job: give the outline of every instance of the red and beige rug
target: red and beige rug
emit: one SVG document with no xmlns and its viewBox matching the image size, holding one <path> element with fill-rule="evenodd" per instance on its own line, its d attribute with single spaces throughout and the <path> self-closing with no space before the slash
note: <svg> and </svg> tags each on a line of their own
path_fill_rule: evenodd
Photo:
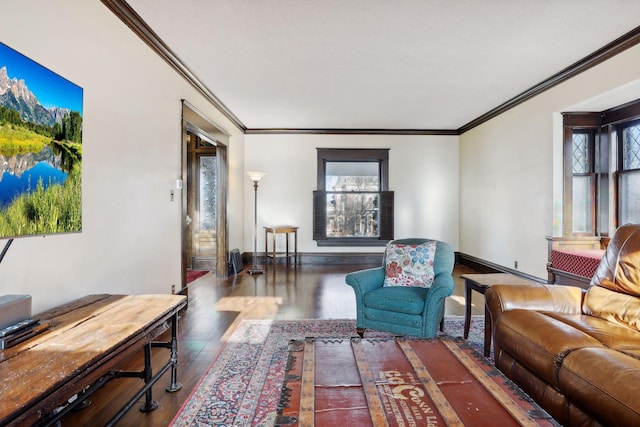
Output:
<svg viewBox="0 0 640 427">
<path fill-rule="evenodd" d="M 553 419 L 483 357 L 473 350 L 464 339 L 443 336 L 436 339 L 414 339 L 403 337 L 363 338 L 312 338 L 290 341 L 289 356 L 275 426 L 307 427 L 318 426 L 398 427 L 421 426 L 429 427 L 450 426 L 503 426 L 551 427 L 557 425 Z"/>
<path fill-rule="evenodd" d="M 304 320 L 298 321 L 242 320 L 229 337 L 225 346 L 185 403 L 172 422 L 171 426 L 233 426 L 242 427 L 273 426 L 277 415 L 277 408 L 288 357 L 288 347 L 290 340 L 311 337 L 347 338 L 355 335 L 355 320 Z M 483 337 L 483 316 L 473 316 L 469 338 L 467 343 L 481 353 Z M 462 336 L 464 317 L 456 316 L 445 318 L 445 333 L 450 337 Z M 367 331 L 364 338 L 376 338 L 391 337 L 388 333 Z"/>
<path fill-rule="evenodd" d="M 186 275 L 186 280 L 187 284 L 192 282 L 203 276 L 210 272 L 206 270 L 187 270 Z"/>
</svg>

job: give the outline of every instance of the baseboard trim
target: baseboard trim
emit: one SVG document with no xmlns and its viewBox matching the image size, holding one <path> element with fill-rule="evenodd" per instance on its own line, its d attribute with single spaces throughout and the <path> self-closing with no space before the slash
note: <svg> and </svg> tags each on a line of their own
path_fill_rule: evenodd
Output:
<svg viewBox="0 0 640 427">
<path fill-rule="evenodd" d="M 303 253 L 299 252 L 297 258 L 297 264 L 358 264 L 381 265 L 382 261 L 383 253 L 355 253 L 351 252 L 345 253 L 330 252 L 322 253 L 318 252 L 308 253 Z M 275 263 L 279 265 L 294 262 L 293 256 L 287 257 L 283 257 L 284 253 L 276 253 Z M 267 259 L 264 253 L 258 253 L 256 257 L 256 261 L 259 265 L 267 262 L 270 264 L 275 260 L 272 258 Z M 245 252 L 243 255 L 243 261 L 245 265 L 249 265 L 253 262 L 252 253 Z"/>
<path fill-rule="evenodd" d="M 302 253 L 298 252 L 297 264 L 316 264 L 320 265 L 333 264 L 353 264 L 382 265 L 383 253 L 357 252 L 340 253 L 334 252 L 308 252 Z M 460 252 L 455 252 L 455 259 L 456 263 L 470 268 L 480 273 L 507 273 L 540 283 L 548 283 L 547 279 L 539 278 L 514 269 L 509 268 Z M 295 262 L 293 257 L 285 258 L 283 253 L 278 253 L 275 262 L 277 265 Z M 267 259 L 264 253 L 257 253 L 256 261 L 260 266 L 267 262 L 270 264 L 274 261 L 272 258 Z M 251 265 L 253 261 L 251 252 L 246 252 L 242 254 L 244 265 Z"/>
</svg>

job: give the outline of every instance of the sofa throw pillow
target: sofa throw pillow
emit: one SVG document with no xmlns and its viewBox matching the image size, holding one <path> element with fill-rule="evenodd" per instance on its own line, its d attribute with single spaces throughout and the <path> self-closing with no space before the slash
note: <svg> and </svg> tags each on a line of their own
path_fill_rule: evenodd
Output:
<svg viewBox="0 0 640 427">
<path fill-rule="evenodd" d="M 436 247 L 436 241 L 429 241 L 424 243 L 411 245 L 391 243 L 387 244 L 385 255 L 386 260 L 385 265 L 385 276 L 383 286 L 431 287 L 434 279 L 434 274 L 433 263 Z"/>
</svg>

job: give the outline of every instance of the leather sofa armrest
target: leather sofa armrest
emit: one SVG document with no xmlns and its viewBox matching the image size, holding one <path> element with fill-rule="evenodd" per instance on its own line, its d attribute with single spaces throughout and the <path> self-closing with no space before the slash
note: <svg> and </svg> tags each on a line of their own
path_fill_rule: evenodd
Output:
<svg viewBox="0 0 640 427">
<path fill-rule="evenodd" d="M 582 313 L 582 304 L 585 292 L 582 288 L 571 286 L 533 284 L 531 285 L 493 285 L 486 290 L 485 297 L 486 304 L 491 316 L 492 322 L 495 322 L 502 312 L 515 309 L 522 309 L 573 314 L 578 314 Z"/>
</svg>

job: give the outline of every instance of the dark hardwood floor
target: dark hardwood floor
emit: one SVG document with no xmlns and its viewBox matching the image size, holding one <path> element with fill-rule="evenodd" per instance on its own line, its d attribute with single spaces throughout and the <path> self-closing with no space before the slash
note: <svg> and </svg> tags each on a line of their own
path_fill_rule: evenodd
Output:
<svg viewBox="0 0 640 427">
<path fill-rule="evenodd" d="M 169 382 L 169 372 L 153 386 L 153 398 L 159 402 L 158 409 L 145 414 L 139 410 L 143 399 L 120 420 L 117 426 L 165 426 L 169 424 L 218 354 L 224 344 L 226 337 L 242 319 L 302 319 L 317 318 L 322 319 L 355 318 L 355 299 L 352 289 L 343 282 L 347 273 L 372 266 L 366 265 L 314 265 L 304 264 L 296 267 L 283 265 L 268 266 L 262 275 L 249 275 L 245 270 L 236 276 L 220 279 L 211 274 L 207 274 L 189 285 L 189 305 L 179 319 L 179 356 L 178 379 L 184 387 L 176 393 L 168 393 L 164 389 Z M 118 379 L 111 382 L 92 397 L 90 406 L 66 416 L 62 421 L 62 426 L 101 426 L 107 423 L 113 416 L 143 384 L 141 379 Z M 457 265 L 454 271 L 455 289 L 453 295 L 446 300 L 445 315 L 464 315 L 464 284 L 459 275 L 475 272 L 465 267 Z M 160 366 L 168 360 L 168 351 L 164 349 L 153 349 L 153 367 Z M 472 314 L 484 314 L 484 301 L 482 295 L 474 292 Z M 122 370 L 142 370 L 143 358 L 141 350 L 139 355 L 130 360 Z M 168 333 L 160 339 L 167 340 Z"/>
</svg>

